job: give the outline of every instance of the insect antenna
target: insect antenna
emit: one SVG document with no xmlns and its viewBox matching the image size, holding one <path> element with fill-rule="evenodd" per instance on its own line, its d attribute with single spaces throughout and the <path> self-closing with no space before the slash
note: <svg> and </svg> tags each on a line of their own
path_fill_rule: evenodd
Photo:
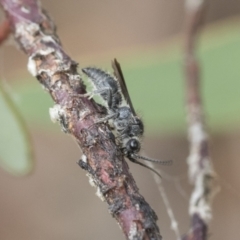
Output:
<svg viewBox="0 0 240 240">
<path fill-rule="evenodd" d="M 163 165 L 172 165 L 173 160 L 172 162 L 172 160 L 168 160 L 164 161 L 153 159 L 146 157 L 135 154 L 134 153 L 134 157 L 139 158 L 137 159 L 142 159 L 148 161 L 156 163 Z"/>
<path fill-rule="evenodd" d="M 130 160 L 135 163 L 140 165 L 148 169 L 153 172 L 158 176 L 161 178 L 162 178 L 160 174 L 155 170 L 147 165 L 146 165 L 143 163 L 142 163 L 135 159 L 131 158 Z"/>
</svg>

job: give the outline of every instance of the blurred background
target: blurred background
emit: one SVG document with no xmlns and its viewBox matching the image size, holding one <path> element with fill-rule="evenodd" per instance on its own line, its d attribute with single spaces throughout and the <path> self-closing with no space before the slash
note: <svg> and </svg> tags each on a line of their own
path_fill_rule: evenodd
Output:
<svg viewBox="0 0 240 240">
<path fill-rule="evenodd" d="M 191 188 L 188 183 L 186 159 L 188 155 L 188 146 L 186 128 L 184 98 L 183 54 L 182 52 L 184 25 L 184 0 L 119 1 L 113 0 L 71 0 L 65 1 L 43 0 L 42 4 L 55 21 L 62 44 L 67 53 L 83 67 L 91 65 L 110 70 L 111 60 L 116 57 L 121 64 L 134 106 L 145 123 L 144 152 L 149 156 L 160 159 L 174 159 L 174 164 L 170 167 L 160 167 L 163 172 L 163 181 L 182 234 L 187 232 L 189 227 L 188 204 Z M 124 239 L 119 228 L 108 212 L 107 205 L 99 200 L 95 195 L 96 189 L 90 187 L 85 172 L 78 167 L 76 162 L 81 156 L 81 151 L 70 137 L 61 132 L 59 126 L 50 121 L 48 110 L 54 104 L 38 83 L 26 70 L 27 57 L 14 47 L 13 40 L 9 40 L 0 50 L 0 77 L 9 83 L 21 111 L 28 125 L 33 143 L 36 164 L 34 172 L 27 177 L 17 178 L 0 169 L 0 239 L 11 240 L 39 240 L 116 239 Z M 222 189 L 216 196 L 213 203 L 213 220 L 210 226 L 210 239 L 239 239 L 240 217 L 240 179 L 239 175 L 240 163 L 239 159 L 240 153 L 240 28 L 240 0 L 211 0 L 209 4 L 204 28 L 200 37 L 198 53 L 202 69 L 202 91 L 207 123 L 209 128 L 212 157 L 217 175 L 217 184 Z M 156 212 L 159 218 L 158 222 L 164 239 L 175 239 L 164 205 L 150 172 L 136 165 L 128 163 L 142 194 Z"/>
</svg>

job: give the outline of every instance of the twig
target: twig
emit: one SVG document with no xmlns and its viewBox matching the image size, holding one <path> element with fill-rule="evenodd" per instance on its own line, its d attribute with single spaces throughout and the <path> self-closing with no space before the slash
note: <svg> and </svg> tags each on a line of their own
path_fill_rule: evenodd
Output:
<svg viewBox="0 0 240 240">
<path fill-rule="evenodd" d="M 0 44 L 4 43 L 2 42 L 5 41 L 11 32 L 9 20 L 8 22 L 8 19 L 7 19 L 3 21 L 0 26 Z"/>
<path fill-rule="evenodd" d="M 212 218 L 211 201 L 213 192 L 212 185 L 214 173 L 209 153 L 209 149 L 208 136 L 205 127 L 202 104 L 200 94 L 200 87 L 199 64 L 194 52 L 198 32 L 199 32 L 204 15 L 207 1 L 201 0 L 186 0 L 187 16 L 185 51 L 186 96 L 188 126 L 188 130 L 190 146 L 190 154 L 188 158 L 189 172 L 189 178 L 194 187 L 191 197 L 189 210 L 191 218 L 191 228 L 188 234 L 183 237 L 184 240 L 206 240 L 208 233 L 208 221 Z"/>
<path fill-rule="evenodd" d="M 155 182 L 156 182 L 158 189 L 159 192 L 161 196 L 167 212 L 169 218 L 171 223 L 171 228 L 174 232 L 177 240 L 179 240 L 181 237 L 179 229 L 177 220 L 176 219 L 173 211 L 171 205 L 164 187 L 162 183 L 161 177 L 160 179 L 154 172 L 151 172 L 151 173 L 153 177 Z M 154 169 L 155 169 L 155 167 L 153 163 L 147 161 L 146 164 L 150 167 Z M 162 173 L 161 174 L 162 176 Z"/>
<path fill-rule="evenodd" d="M 87 171 L 90 181 L 97 189 L 97 194 L 102 200 L 107 202 L 109 210 L 120 226 L 126 238 L 133 240 L 158 240 L 162 239 L 156 222 L 158 217 L 145 200 L 140 194 L 133 178 L 129 171 L 128 166 L 123 157 L 122 153 L 116 145 L 114 136 L 109 130 L 107 124 L 100 123 L 95 125 L 96 120 L 104 116 L 105 112 L 104 109 L 93 101 L 76 95 L 85 93 L 85 87 L 82 82 L 81 78 L 77 71 L 77 64 L 66 54 L 62 48 L 53 22 L 41 8 L 39 3 L 34 0 L 1 0 L 0 2 L 4 9 L 10 22 L 16 41 L 21 48 L 29 56 L 28 67 L 29 71 L 35 76 L 47 92 L 48 91 L 55 103 L 54 107 L 50 109 L 50 115 L 53 121 L 58 121 L 63 131 L 73 136 L 82 150 L 83 156 L 79 163 L 80 166 Z"/>
</svg>

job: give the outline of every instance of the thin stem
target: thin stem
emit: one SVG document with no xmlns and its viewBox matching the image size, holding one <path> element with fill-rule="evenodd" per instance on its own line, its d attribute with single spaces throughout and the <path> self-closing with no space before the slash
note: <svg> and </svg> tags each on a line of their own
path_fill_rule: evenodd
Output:
<svg viewBox="0 0 240 240">
<path fill-rule="evenodd" d="M 0 26 L 0 44 L 2 44 L 7 38 L 11 32 L 10 23 L 8 20 L 9 19 L 7 19 L 3 21 Z"/>
<path fill-rule="evenodd" d="M 180 240 L 181 238 L 180 232 L 179 230 L 178 223 L 175 216 L 173 211 L 169 200 L 161 179 L 159 176 L 154 174 L 154 172 L 153 171 L 152 175 L 156 184 L 158 188 L 158 190 L 161 196 L 167 212 L 169 218 L 171 223 L 171 228 L 174 232 L 177 240 Z M 151 162 L 146 162 L 146 166 L 147 164 L 149 167 L 154 169 L 155 167 L 153 163 Z M 155 171 L 157 171 L 156 169 Z M 161 174 L 160 172 L 159 174 Z"/>
<path fill-rule="evenodd" d="M 187 15 L 185 47 L 185 63 L 186 85 L 186 105 L 187 109 L 188 131 L 190 147 L 190 153 L 187 161 L 189 168 L 189 178 L 194 187 L 190 201 L 189 211 L 191 218 L 191 230 L 182 238 L 185 240 L 206 240 L 208 235 L 208 223 L 212 217 L 211 203 L 213 191 L 212 183 L 214 178 L 214 172 L 209 152 L 208 135 L 206 129 L 200 91 L 200 78 L 199 63 L 196 57 L 195 48 L 197 38 L 205 13 L 207 1 L 201 0 L 186 0 L 186 7 Z"/>
</svg>

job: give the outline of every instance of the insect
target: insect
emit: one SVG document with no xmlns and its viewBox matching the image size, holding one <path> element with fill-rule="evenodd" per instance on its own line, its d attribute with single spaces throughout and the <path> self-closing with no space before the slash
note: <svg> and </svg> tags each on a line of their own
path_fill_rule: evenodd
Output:
<svg viewBox="0 0 240 240">
<path fill-rule="evenodd" d="M 134 108 L 129 95 L 124 77 L 120 65 L 115 58 L 112 62 L 112 66 L 114 71 L 114 76 L 98 68 L 92 67 L 83 68 L 82 70 L 87 76 L 92 83 L 94 87 L 94 91 L 84 95 L 91 98 L 95 95 L 100 95 L 103 100 L 106 104 L 107 110 L 107 116 L 103 118 L 98 120 L 97 123 L 108 121 L 113 130 L 115 130 L 116 134 L 116 138 L 118 139 L 121 149 L 126 157 L 133 162 L 138 164 L 149 169 L 161 177 L 158 172 L 143 163 L 137 160 L 140 159 L 162 164 L 169 164 L 171 161 L 161 161 L 142 156 L 137 154 L 141 150 L 141 145 L 139 140 L 142 136 L 144 131 L 144 126 L 142 121 L 137 115 Z"/>
</svg>

